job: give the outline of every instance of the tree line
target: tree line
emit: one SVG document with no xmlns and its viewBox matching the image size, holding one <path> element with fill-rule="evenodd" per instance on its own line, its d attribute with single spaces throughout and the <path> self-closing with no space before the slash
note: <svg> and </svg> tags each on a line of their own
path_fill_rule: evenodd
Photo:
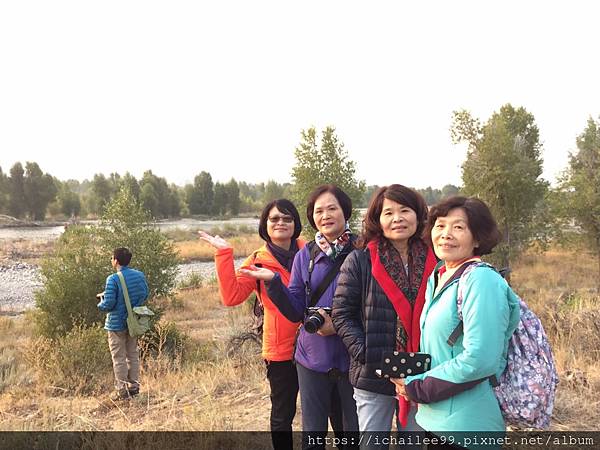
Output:
<svg viewBox="0 0 600 450">
<path fill-rule="evenodd" d="M 454 143 L 466 143 L 468 150 L 462 166 L 462 187 L 448 185 L 440 189 L 428 188 L 419 190 L 430 205 L 447 196 L 461 193 L 478 197 L 488 203 L 496 218 L 504 238 L 495 255 L 498 265 L 507 266 L 526 249 L 535 243 L 543 247 L 551 240 L 580 244 L 598 257 L 598 271 L 600 276 L 600 121 L 589 118 L 582 132 L 575 140 L 576 150 L 569 155 L 569 162 L 553 188 L 541 175 L 543 166 L 543 147 L 535 117 L 524 108 L 505 104 L 484 121 L 465 110 L 454 111 L 450 129 L 451 138 Z M 294 151 L 296 162 L 291 172 L 293 182 L 280 184 L 274 181 L 252 184 L 231 180 L 225 183 L 214 182 L 209 172 L 201 171 L 194 179 L 193 183 L 180 187 L 147 170 L 139 180 L 130 174 L 96 174 L 93 179 L 80 182 L 75 180 L 61 181 L 42 171 L 36 162 L 16 163 L 6 175 L 0 170 L 0 213 L 42 221 L 46 214 L 72 216 L 100 215 L 104 207 L 123 186 L 127 186 L 135 198 L 154 218 L 175 217 L 183 215 L 233 215 L 259 211 L 266 202 L 279 197 L 288 197 L 295 201 L 300 211 L 304 210 L 308 193 L 319 183 L 336 183 L 348 193 L 357 208 L 366 207 L 372 193 L 378 188 L 356 178 L 356 164 L 350 158 L 334 127 L 326 127 L 320 133 L 313 127 L 302 131 L 300 143 Z M 361 227 L 354 223 L 355 230 Z"/>
<path fill-rule="evenodd" d="M 253 184 L 233 179 L 225 183 L 214 182 L 210 173 L 203 171 L 196 175 L 193 182 L 182 187 L 174 184 L 148 170 L 139 180 L 127 171 L 124 175 L 112 172 L 108 177 L 103 174 L 95 174 L 91 180 L 78 181 L 73 179 L 62 181 L 43 171 L 36 162 L 26 162 L 25 167 L 17 161 L 6 175 L 0 166 L 0 213 L 23 219 L 42 221 L 49 215 L 56 218 L 62 216 L 67 218 L 84 217 L 99 217 L 106 206 L 123 187 L 127 187 L 138 202 L 155 218 L 174 218 L 184 216 L 220 216 L 259 212 L 266 203 L 277 198 L 291 198 L 295 196 L 292 184 L 273 181 Z M 431 205 L 449 193 L 457 193 L 459 189 L 451 184 L 441 189 L 428 188 L 420 190 Z M 367 186 L 355 205 L 360 208 L 366 207 L 371 195 L 379 186 Z"/>
<path fill-rule="evenodd" d="M 127 187 L 138 202 L 155 218 L 174 218 L 184 216 L 233 216 L 243 213 L 255 213 L 261 209 L 265 202 L 284 196 L 289 196 L 290 184 L 271 181 L 254 184 L 237 181 L 233 178 L 227 182 L 214 182 L 210 173 L 203 171 L 196 175 L 193 182 L 182 187 L 172 183 L 148 170 L 138 179 L 128 172 L 124 174 L 112 173 L 108 176 L 98 173 L 90 180 L 79 181 L 72 179 L 63 182 L 48 173 L 44 173 L 36 162 L 26 162 L 25 167 L 17 161 L 7 174 L 0 169 L 0 213 L 23 219 L 38 221 L 45 220 L 47 216 L 72 218 L 101 216 L 106 206 L 123 187 Z"/>
</svg>

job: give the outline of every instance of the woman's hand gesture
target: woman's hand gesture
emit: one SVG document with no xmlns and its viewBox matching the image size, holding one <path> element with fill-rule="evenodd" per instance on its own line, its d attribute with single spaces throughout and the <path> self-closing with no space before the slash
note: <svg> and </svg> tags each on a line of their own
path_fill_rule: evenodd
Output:
<svg viewBox="0 0 600 450">
<path fill-rule="evenodd" d="M 240 273 L 247 275 L 259 280 L 266 281 L 271 281 L 275 274 L 271 270 L 264 268 L 260 268 L 253 265 L 246 269 L 240 269 Z"/>
<path fill-rule="evenodd" d="M 224 239 L 217 235 L 213 236 L 203 231 L 198 231 L 200 239 L 206 242 L 215 248 L 218 249 L 232 248 L 232 245 L 230 244 Z"/>
<path fill-rule="evenodd" d="M 407 400 L 411 400 L 408 397 L 406 390 L 405 381 L 405 380 L 401 378 L 390 378 L 389 380 L 395 385 L 396 393 L 397 395 L 402 397 Z"/>
</svg>

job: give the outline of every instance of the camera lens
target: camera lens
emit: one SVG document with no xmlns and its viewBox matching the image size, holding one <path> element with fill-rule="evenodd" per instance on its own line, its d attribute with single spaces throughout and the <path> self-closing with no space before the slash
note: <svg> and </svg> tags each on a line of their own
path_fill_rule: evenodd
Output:
<svg viewBox="0 0 600 450">
<path fill-rule="evenodd" d="M 317 332 L 320 327 L 324 324 L 324 318 L 317 312 L 312 314 L 305 320 L 304 327 L 307 333 L 313 334 Z"/>
</svg>

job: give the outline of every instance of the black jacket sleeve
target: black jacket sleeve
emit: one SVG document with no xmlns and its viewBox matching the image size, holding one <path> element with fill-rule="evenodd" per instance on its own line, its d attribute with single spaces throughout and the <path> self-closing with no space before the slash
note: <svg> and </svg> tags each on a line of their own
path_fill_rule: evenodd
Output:
<svg viewBox="0 0 600 450">
<path fill-rule="evenodd" d="M 346 259 L 341 268 L 333 301 L 332 320 L 337 333 L 342 339 L 351 357 L 364 365 L 364 359 L 365 335 L 362 318 L 363 294 L 364 290 L 362 272 L 362 265 L 366 263 L 363 250 L 354 250 Z"/>
</svg>

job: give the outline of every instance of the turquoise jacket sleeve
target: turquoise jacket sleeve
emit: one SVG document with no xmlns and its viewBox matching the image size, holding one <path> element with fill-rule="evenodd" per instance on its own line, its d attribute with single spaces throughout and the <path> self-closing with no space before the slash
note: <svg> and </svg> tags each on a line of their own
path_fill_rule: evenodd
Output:
<svg viewBox="0 0 600 450">
<path fill-rule="evenodd" d="M 507 298 L 508 285 L 496 272 L 487 268 L 476 268 L 464 281 L 463 310 L 463 336 L 462 345 L 464 350 L 454 357 L 440 364 L 424 374 L 407 377 L 407 383 L 420 379 L 431 377 L 454 383 L 463 383 L 482 379 L 497 373 L 498 369 L 498 362 L 502 357 L 505 347 L 505 337 L 508 326 L 510 313 Z"/>
</svg>

